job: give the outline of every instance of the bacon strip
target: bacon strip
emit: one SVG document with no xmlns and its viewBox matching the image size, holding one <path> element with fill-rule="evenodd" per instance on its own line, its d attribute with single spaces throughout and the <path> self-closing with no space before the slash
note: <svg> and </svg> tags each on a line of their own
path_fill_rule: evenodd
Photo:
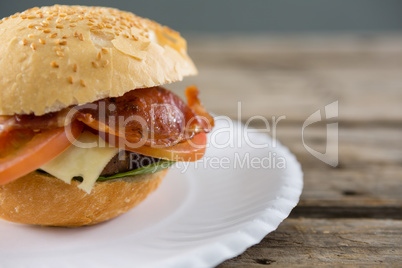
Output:
<svg viewBox="0 0 402 268">
<path fill-rule="evenodd" d="M 118 98 L 110 98 L 75 108 L 79 111 L 78 115 L 78 119 L 96 130 L 124 138 L 131 143 L 143 142 L 145 141 L 144 145 L 161 145 L 167 147 L 171 146 L 185 140 L 191 139 L 196 134 L 211 131 L 213 123 L 207 122 L 198 116 L 198 114 L 187 105 L 175 94 L 161 87 L 153 87 L 133 90 Z M 197 96 L 192 96 L 197 99 L 191 101 L 200 103 Z"/>
<path fill-rule="evenodd" d="M 49 129 L 67 125 L 73 120 L 78 119 L 88 126 L 98 131 L 107 133 L 124 138 L 131 143 L 142 143 L 147 146 L 156 145 L 167 147 L 190 139 L 199 133 L 209 133 L 214 125 L 213 119 L 206 111 L 198 98 L 198 90 L 195 86 L 187 88 L 186 93 L 189 105 L 185 104 L 177 95 L 161 87 L 146 88 L 133 90 L 118 98 L 109 98 L 83 105 L 65 109 L 59 112 L 51 113 L 42 116 L 26 115 L 0 116 L 0 134 L 15 129 Z"/>
<path fill-rule="evenodd" d="M 54 112 L 50 113 L 40 116 L 36 116 L 32 114 L 17 115 L 11 116 L 0 116 L 0 133 L 7 132 L 12 130 L 23 129 L 27 129 L 42 130 L 56 128 L 66 126 L 71 122 L 66 123 L 66 117 L 71 108 L 67 108 L 58 112 Z"/>
<path fill-rule="evenodd" d="M 211 131 L 213 126 L 214 126 L 214 120 L 212 116 L 208 113 L 198 97 L 199 93 L 199 91 L 197 87 L 193 85 L 194 86 L 187 87 L 185 93 L 187 98 L 188 106 L 195 112 L 196 116 L 203 126 L 204 129 L 209 129 L 207 130 Z"/>
</svg>

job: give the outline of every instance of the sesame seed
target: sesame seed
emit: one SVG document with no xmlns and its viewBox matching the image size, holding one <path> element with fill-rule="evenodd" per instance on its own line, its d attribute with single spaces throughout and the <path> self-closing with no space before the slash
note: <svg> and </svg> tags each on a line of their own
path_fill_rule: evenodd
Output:
<svg viewBox="0 0 402 268">
<path fill-rule="evenodd" d="M 98 68 L 99 67 L 98 63 L 93 61 L 92 64 L 92 65 L 94 68 Z"/>
<path fill-rule="evenodd" d="M 65 35 L 61 38 L 63 39 L 67 39 L 68 37 L 69 36 Z"/>
<path fill-rule="evenodd" d="M 86 87 L 85 81 L 81 79 L 80 82 L 81 86 Z"/>
<path fill-rule="evenodd" d="M 31 43 L 30 48 L 31 46 L 31 49 L 35 51 L 36 49 L 36 47 L 34 43 Z"/>
<path fill-rule="evenodd" d="M 59 64 L 57 62 L 53 61 L 52 60 L 51 65 L 53 68 L 58 68 L 59 66 Z"/>
<path fill-rule="evenodd" d="M 67 45 L 67 41 L 63 40 L 64 41 L 60 41 L 59 44 L 63 46 L 63 45 Z"/>
<path fill-rule="evenodd" d="M 64 57 L 64 53 L 60 51 L 56 51 L 56 54 L 60 57 Z"/>
<path fill-rule="evenodd" d="M 129 13 L 122 12 L 111 9 L 102 9 L 95 7 L 91 7 L 87 8 L 83 7 L 54 6 L 52 7 L 47 7 L 34 10 L 29 10 L 21 14 L 16 13 L 10 17 L 0 20 L 0 23 L 12 18 L 32 19 L 24 24 L 23 31 L 31 28 L 41 30 L 33 39 L 29 39 L 27 32 L 24 43 L 21 39 L 20 44 L 24 44 L 29 47 L 34 40 L 33 47 L 37 50 L 42 51 L 41 45 L 51 44 L 52 50 L 57 46 L 57 51 L 61 51 L 57 55 L 59 56 L 66 52 L 59 49 L 67 49 L 67 43 L 62 42 L 73 36 L 80 40 L 86 41 L 86 34 L 78 32 L 74 33 L 74 28 L 79 31 L 81 26 L 85 26 L 89 30 L 97 32 L 101 31 L 106 35 L 110 35 L 116 37 L 123 36 L 129 40 L 142 40 L 143 37 L 148 38 L 147 32 L 151 29 L 157 31 L 161 29 L 159 25 L 139 18 Z M 107 57 L 101 54 L 107 53 L 111 53 L 108 48 L 102 48 L 93 55 L 93 60 L 97 65 L 98 68 L 103 67 Z M 130 27 L 135 27 L 139 33 L 132 34 Z M 74 78 L 76 84 L 79 82 L 78 76 Z M 59 39 L 55 46 L 53 43 L 55 39 Z M 79 20 L 86 24 L 78 25 Z M 55 54 L 52 56 L 57 58 L 55 49 Z M 68 33 L 63 31 L 71 31 Z M 36 33 L 32 30 L 31 33 Z M 54 30 L 58 29 L 62 31 Z"/>
<path fill-rule="evenodd" d="M 29 33 L 28 38 L 34 38 L 36 36 L 34 34 L 30 34 Z"/>
<path fill-rule="evenodd" d="M 22 39 L 21 42 L 21 44 L 25 46 L 26 44 L 27 46 L 27 42 L 28 43 L 26 39 Z"/>
<path fill-rule="evenodd" d="M 73 67 L 73 72 L 77 72 L 78 68 L 77 64 L 74 64 Z"/>
<path fill-rule="evenodd" d="M 73 84 L 73 77 L 71 76 L 68 77 L 68 82 L 71 84 Z"/>
</svg>

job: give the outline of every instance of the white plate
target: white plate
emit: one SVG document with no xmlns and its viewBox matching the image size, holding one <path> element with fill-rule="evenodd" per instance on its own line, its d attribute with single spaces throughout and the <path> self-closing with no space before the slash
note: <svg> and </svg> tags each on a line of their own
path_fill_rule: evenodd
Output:
<svg viewBox="0 0 402 268">
<path fill-rule="evenodd" d="M 274 146 L 273 140 L 264 133 L 249 133 L 246 139 L 243 134 L 244 126 L 236 122 L 221 120 L 217 116 L 217 123 L 213 133 L 208 136 L 212 144 L 203 160 L 186 167 L 182 164 L 171 169 L 159 189 L 145 200 L 141 205 L 126 214 L 106 223 L 90 227 L 70 229 L 27 226 L 0 221 L 0 267 L 7 267 L 199 267 L 210 267 L 239 254 L 249 247 L 261 241 L 265 235 L 275 230 L 297 204 L 303 184 L 301 167 L 293 155 L 279 143 Z M 268 148 L 257 149 L 251 144 L 267 144 Z M 235 143 L 228 146 L 223 146 L 231 140 Z M 233 125 L 229 132 L 229 125 Z"/>
</svg>

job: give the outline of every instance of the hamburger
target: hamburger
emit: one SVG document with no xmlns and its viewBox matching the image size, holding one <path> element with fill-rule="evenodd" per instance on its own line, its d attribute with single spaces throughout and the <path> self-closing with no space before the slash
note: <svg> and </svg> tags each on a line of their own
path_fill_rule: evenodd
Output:
<svg viewBox="0 0 402 268">
<path fill-rule="evenodd" d="M 33 8 L 2 19 L 0 23 L 0 177 L 0 217 L 13 222 L 38 225 L 71 227 L 96 224 L 113 218 L 136 206 L 158 187 L 170 166 L 177 161 L 197 161 L 204 155 L 207 141 L 206 135 L 213 127 L 213 118 L 208 114 L 198 98 L 198 90 L 194 85 L 186 88 L 187 103 L 163 86 L 197 73 L 195 66 L 187 54 L 186 41 L 176 32 L 151 20 L 112 8 L 56 5 L 51 7 Z"/>
</svg>

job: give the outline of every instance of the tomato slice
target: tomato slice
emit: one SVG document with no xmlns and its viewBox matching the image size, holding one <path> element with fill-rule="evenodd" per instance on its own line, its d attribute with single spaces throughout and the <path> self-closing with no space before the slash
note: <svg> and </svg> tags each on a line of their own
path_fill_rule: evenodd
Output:
<svg viewBox="0 0 402 268">
<path fill-rule="evenodd" d="M 0 137 L 0 185 L 8 183 L 21 177 L 38 168 L 57 156 L 70 146 L 75 139 L 81 134 L 83 128 L 83 124 L 75 120 L 70 126 L 46 130 L 39 133 L 29 130 L 18 130 L 3 134 Z"/>
<path fill-rule="evenodd" d="M 145 146 L 133 146 L 123 138 L 115 136 L 109 134 L 99 133 L 99 136 L 106 140 L 110 145 L 133 152 L 152 157 L 173 161 L 194 162 L 202 158 L 205 153 L 207 141 L 207 137 L 206 133 L 200 133 L 194 136 L 193 138 L 169 147 L 149 146 L 143 145 Z"/>
</svg>

